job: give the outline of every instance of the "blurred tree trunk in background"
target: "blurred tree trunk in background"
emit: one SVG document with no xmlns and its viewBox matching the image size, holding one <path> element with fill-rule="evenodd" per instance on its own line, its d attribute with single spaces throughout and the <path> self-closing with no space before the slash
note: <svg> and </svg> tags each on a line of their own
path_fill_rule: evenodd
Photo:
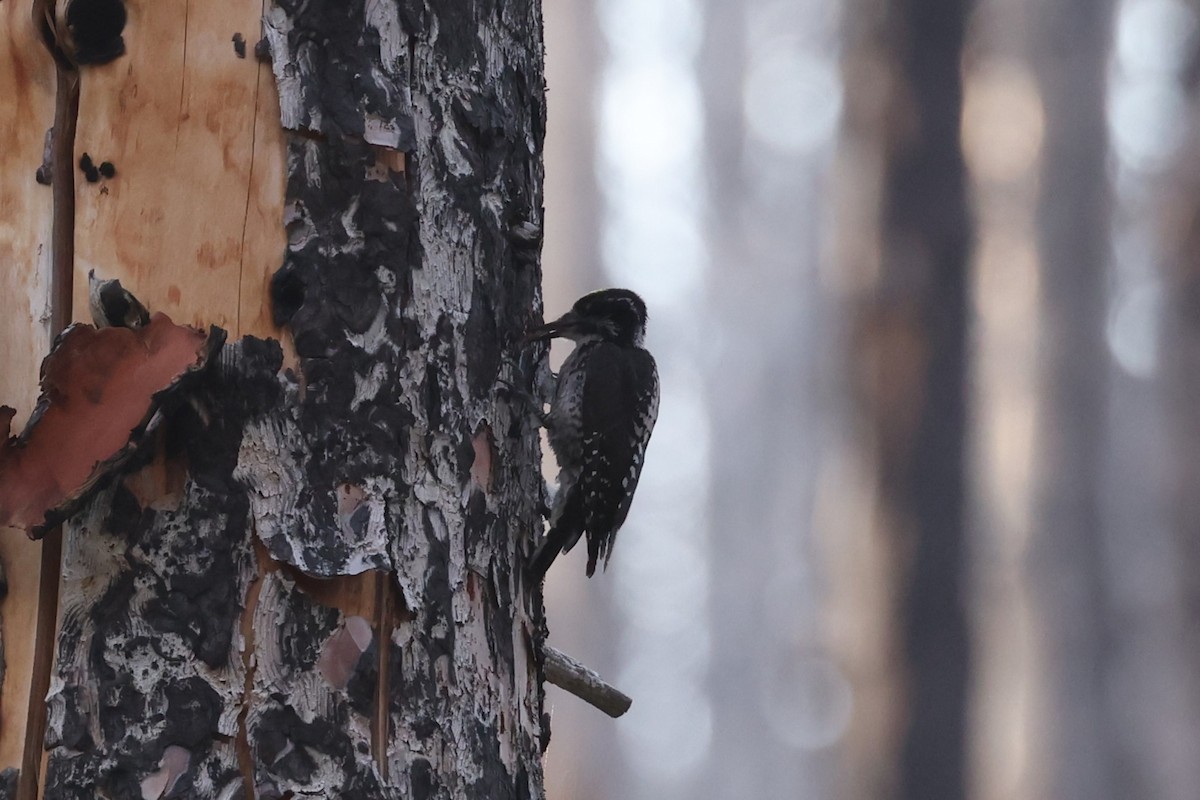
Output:
<svg viewBox="0 0 1200 800">
<path fill-rule="evenodd" d="M 1122 791 L 1114 743 L 1118 731 L 1106 711 L 1105 685 L 1112 642 L 1104 580 L 1101 501 L 1109 363 L 1104 334 L 1109 255 L 1110 198 L 1105 95 L 1113 6 L 1108 0 L 1060 0 L 1031 7 L 1031 60 L 1040 88 L 1046 114 L 1038 210 L 1042 337 L 1034 470 L 1033 522 L 1028 568 L 1034 606 L 1036 656 L 1042 681 L 1039 732 L 1045 739 L 1030 743 L 1042 774 L 1033 776 L 1044 797 L 1094 799 L 1138 796 Z"/>
<path fill-rule="evenodd" d="M 1200 414 L 1197 409 L 1200 392 L 1200 39 L 1193 31 L 1188 63 L 1181 64 L 1181 86 L 1187 97 L 1187 131 L 1172 167 L 1164 172 L 1158 219 L 1165 220 L 1162 243 L 1162 278 L 1165 295 L 1162 341 L 1162 379 L 1168 435 L 1165 439 L 1169 524 L 1172 536 L 1172 604 L 1167 622 L 1172 642 L 1180 652 L 1183 697 L 1171 693 L 1168 720 L 1159 720 L 1156 754 L 1163 777 L 1164 789 L 1158 796 L 1174 800 L 1183 800 L 1200 782 L 1200 632 L 1195 623 L 1200 617 L 1200 468 Z M 1187 4 L 1200 19 L 1200 0 L 1192 0 Z"/>
<path fill-rule="evenodd" d="M 879 261 L 861 289 L 855 363 L 860 365 L 858 392 L 867 414 L 877 481 L 877 524 L 890 567 L 886 631 L 895 637 L 882 718 L 882 733 L 868 722 L 856 721 L 879 763 L 859 751 L 851 759 L 877 773 L 864 784 L 850 788 L 849 796 L 938 800 L 964 797 L 966 685 L 970 661 L 964 595 L 965 426 L 968 258 L 971 236 L 960 135 L 962 83 L 960 70 L 965 24 L 972 4 L 966 0 L 896 0 L 883 6 L 871 1 L 857 18 L 876 29 L 865 33 L 875 51 L 847 69 L 850 99 L 861 89 L 878 97 L 880 119 L 862 121 L 866 138 L 878 137 Z M 852 138 L 856 122 L 853 108 L 847 120 Z"/>
</svg>

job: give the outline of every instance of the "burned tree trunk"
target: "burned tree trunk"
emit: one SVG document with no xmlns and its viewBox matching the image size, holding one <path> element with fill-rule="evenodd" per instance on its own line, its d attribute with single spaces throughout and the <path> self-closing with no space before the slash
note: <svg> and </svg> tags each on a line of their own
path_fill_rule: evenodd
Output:
<svg viewBox="0 0 1200 800">
<path fill-rule="evenodd" d="M 540 501 L 539 442 L 522 407 L 496 392 L 497 382 L 528 383 L 530 366 L 518 358 L 519 334 L 540 312 L 541 147 L 544 123 L 540 9 L 536 2 L 494 5 L 278 3 L 262 14 L 259 4 L 236 0 L 201 9 L 173 1 L 130 8 L 123 55 L 103 66 L 79 65 L 79 118 L 72 162 L 51 165 L 75 175 L 73 229 L 77 320 L 89 269 L 120 280 L 149 306 L 190 324 L 228 328 L 228 343 L 184 397 L 139 444 L 140 468 L 114 471 L 65 527 L 43 793 L 46 798 L 165 797 L 535 798 L 542 796 L 541 596 L 519 569 Z M 83 153 L 114 166 L 98 180 L 76 170 Z M 24 770 L 20 792 L 35 797 L 37 775 Z M 20 124 L 48 126 L 43 114 Z"/>
</svg>

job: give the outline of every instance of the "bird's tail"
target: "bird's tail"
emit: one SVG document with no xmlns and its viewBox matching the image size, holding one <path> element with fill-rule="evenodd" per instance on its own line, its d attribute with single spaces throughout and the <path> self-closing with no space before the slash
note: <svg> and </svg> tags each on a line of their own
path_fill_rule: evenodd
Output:
<svg viewBox="0 0 1200 800">
<path fill-rule="evenodd" d="M 559 554 L 569 549 L 579 537 L 580 533 L 571 526 L 560 523 L 551 528 L 547 535 L 533 555 L 530 562 L 530 572 L 535 582 L 541 582 L 550 567 Z"/>
<path fill-rule="evenodd" d="M 569 551 L 581 537 L 584 527 L 584 516 L 579 492 L 571 487 L 558 490 L 567 493 L 556 504 L 556 513 L 552 516 L 550 530 L 531 558 L 530 571 L 535 581 L 540 582 L 553 562 L 559 554 Z"/>
</svg>

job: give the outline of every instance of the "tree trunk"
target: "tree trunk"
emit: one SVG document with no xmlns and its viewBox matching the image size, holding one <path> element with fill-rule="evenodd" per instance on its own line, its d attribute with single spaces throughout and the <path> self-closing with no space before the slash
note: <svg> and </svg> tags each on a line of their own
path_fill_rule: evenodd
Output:
<svg viewBox="0 0 1200 800">
<path fill-rule="evenodd" d="M 854 101 L 847 115 L 851 146 L 866 146 L 879 160 L 879 255 L 866 255 L 855 363 L 861 364 L 859 394 L 865 408 L 877 483 L 876 523 L 885 553 L 882 637 L 892 637 L 891 652 L 876 658 L 889 683 L 882 691 L 875 676 L 852 737 L 862 766 L 852 796 L 940 800 L 965 796 L 966 692 L 969 664 L 965 578 L 965 471 L 968 259 L 971 230 L 965 190 L 966 179 L 959 133 L 962 102 L 961 60 L 969 1 L 950 0 L 934 3 L 901 0 L 863 5 L 857 62 L 848 65 L 850 94 L 856 93 L 856 76 L 872 86 L 866 98 Z M 867 108 L 872 97 L 883 105 Z"/>
<path fill-rule="evenodd" d="M 497 380 L 527 384 L 531 367 L 517 360 L 519 334 L 540 312 L 541 147 L 544 125 L 540 7 L 535 2 L 495 5 L 282 3 L 266 7 L 240 0 L 204 8 L 170 0 L 129 8 L 125 54 L 107 66 L 83 66 L 75 155 L 115 164 L 115 176 L 74 186 L 75 318 L 82 318 L 87 270 L 119 279 L 152 309 L 188 323 L 229 328 L 231 343 L 149 443 L 154 461 L 114 479 L 66 524 L 43 796 L 187 797 L 534 798 L 542 796 L 541 598 L 519 570 L 530 532 L 539 528 L 540 447 L 522 406 L 496 397 Z M 26 160 L 49 123 L 43 96 L 38 111 L 18 118 Z M 38 157 L 3 177 L 33 198 L 49 194 L 33 182 Z M 27 55 L 36 48 L 7 3 L 8 43 Z M 5 354 L 8 374 L 35 374 L 36 364 Z M 10 291 L 6 317 L 30 314 Z M 13 732 L 5 705 L 4 750 L 11 754 Z M 38 777 L 25 772 L 20 791 L 29 792 Z M 27 251 L 19 261 L 30 275 L 36 265 Z M 75 164 L 53 164 L 79 177 Z"/>
<path fill-rule="evenodd" d="M 1037 629 L 1034 634 L 1044 682 L 1039 740 L 1030 745 L 1038 752 L 1042 795 L 1062 799 L 1123 797 L 1113 738 L 1117 733 L 1106 710 L 1112 639 L 1103 557 L 1101 500 L 1109 363 L 1104 337 L 1109 254 L 1108 145 L 1104 110 L 1113 4 L 1088 0 L 1063 0 L 1033 10 L 1035 32 L 1031 60 L 1039 81 L 1045 115 L 1038 221 L 1041 332 L 1032 532 L 1028 560 Z M 1065 35 L 1071 38 L 1071 47 L 1062 47 Z"/>
<path fill-rule="evenodd" d="M 1156 655 L 1156 662 L 1165 664 L 1174 692 L 1162 692 L 1158 685 L 1152 696 L 1158 701 L 1143 712 L 1147 734 L 1143 751 L 1148 762 L 1141 772 L 1163 800 L 1180 800 L 1200 782 L 1200 634 L 1194 622 L 1200 617 L 1200 492 L 1200 416 L 1196 412 L 1196 400 L 1200 395 L 1200 126 L 1200 42 L 1193 37 L 1184 63 L 1179 64 L 1179 88 L 1186 94 L 1186 133 L 1172 164 L 1159 178 L 1161 204 L 1152 224 L 1162 236 L 1162 284 L 1165 298 L 1162 325 L 1161 378 L 1166 426 L 1164 469 L 1169 543 L 1161 557 L 1171 562 L 1171 579 L 1158 588 L 1163 603 L 1150 609 L 1166 657 Z M 1200 2 L 1193 0 L 1186 5 L 1195 13 L 1200 13 Z"/>
</svg>

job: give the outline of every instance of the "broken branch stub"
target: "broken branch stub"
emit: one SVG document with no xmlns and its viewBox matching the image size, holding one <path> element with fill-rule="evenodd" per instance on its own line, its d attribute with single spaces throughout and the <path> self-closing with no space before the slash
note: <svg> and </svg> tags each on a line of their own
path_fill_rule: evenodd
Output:
<svg viewBox="0 0 1200 800">
<path fill-rule="evenodd" d="M 159 422 L 159 411 L 193 373 L 200 372 L 225 341 L 225 331 L 214 326 L 207 333 L 188 326 L 175 325 L 165 314 L 157 313 L 145 327 L 135 330 L 117 327 L 98 329 L 82 323 L 71 326 L 57 340 L 42 366 L 41 397 L 23 433 L 0 444 L 0 525 L 22 528 L 35 540 L 78 508 L 105 479 L 130 461 Z M 7 435 L 15 410 L 0 406 L 0 424 Z"/>
</svg>

